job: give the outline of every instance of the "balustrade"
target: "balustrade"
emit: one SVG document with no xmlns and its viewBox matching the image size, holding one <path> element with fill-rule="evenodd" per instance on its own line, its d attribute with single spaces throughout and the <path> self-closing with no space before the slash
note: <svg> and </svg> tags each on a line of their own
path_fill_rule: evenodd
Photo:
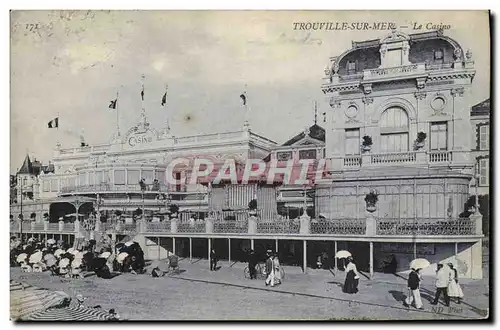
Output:
<svg viewBox="0 0 500 330">
<path fill-rule="evenodd" d="M 432 163 L 439 162 L 448 162 L 452 161 L 452 155 L 451 151 L 431 151 L 429 152 L 428 153 L 428 162 Z"/>
<path fill-rule="evenodd" d="M 146 232 L 151 233 L 170 233 L 171 229 L 171 221 L 169 220 L 164 220 L 166 221 L 158 222 L 147 222 L 145 228 L 146 226 Z"/>
<path fill-rule="evenodd" d="M 320 220 L 316 222 L 311 222 L 311 234 L 320 234 L 343 235 L 365 235 L 366 231 L 366 219 L 357 219 L 335 220 Z"/>
<path fill-rule="evenodd" d="M 361 166 L 361 156 L 359 155 L 355 155 L 353 156 L 346 156 L 344 159 L 344 166 L 347 167 L 357 167 Z"/>
<path fill-rule="evenodd" d="M 268 234 L 298 234 L 300 230 L 300 224 L 299 220 L 286 220 L 288 219 L 283 220 L 279 220 L 269 221 L 257 221 L 257 233 Z"/>
<path fill-rule="evenodd" d="M 237 233 L 244 234 L 248 233 L 248 221 L 235 221 L 231 220 L 227 221 L 223 220 L 218 220 L 220 221 L 214 221 L 214 225 L 213 230 L 214 233 Z"/>
<path fill-rule="evenodd" d="M 445 221 L 435 220 L 435 221 L 423 219 L 376 219 L 376 235 L 400 235 L 404 236 L 409 235 L 471 235 L 475 234 L 475 222 L 468 218 L 461 218 L 453 220 L 443 220 Z"/>
<path fill-rule="evenodd" d="M 416 152 L 412 151 L 408 151 L 406 152 L 396 152 L 376 154 L 371 154 L 371 164 L 390 163 L 416 162 Z"/>
<path fill-rule="evenodd" d="M 201 222 L 197 221 L 199 222 L 187 223 L 183 222 L 183 223 L 178 222 L 177 225 L 177 232 L 180 233 L 204 233 L 206 228 L 205 225 L 205 221 Z"/>
</svg>

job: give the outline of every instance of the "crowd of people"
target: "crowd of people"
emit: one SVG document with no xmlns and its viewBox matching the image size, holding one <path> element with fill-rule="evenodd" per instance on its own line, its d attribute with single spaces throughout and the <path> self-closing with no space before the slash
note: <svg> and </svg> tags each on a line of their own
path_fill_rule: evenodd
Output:
<svg viewBox="0 0 500 330">
<path fill-rule="evenodd" d="M 435 286 L 436 284 L 436 291 L 434 300 L 430 304 L 436 306 L 442 293 L 445 305 L 450 307 L 451 298 L 455 298 L 457 303 L 460 304 L 463 297 L 463 292 L 459 283 L 457 270 L 454 267 L 453 263 L 448 263 L 446 268 L 441 262 L 437 266 Z M 408 296 L 404 302 L 403 301 L 404 306 L 408 307 L 414 304 L 417 309 L 424 309 L 420 294 L 420 283 L 422 282 L 421 269 L 416 269 L 412 268 L 408 278 Z"/>
<path fill-rule="evenodd" d="M 11 237 L 10 246 L 10 262 L 11 266 L 20 266 L 22 272 L 42 272 L 47 271 L 56 276 L 61 276 L 69 278 L 83 278 L 83 272 L 94 272 L 97 277 L 109 279 L 122 272 L 143 273 L 145 266 L 144 254 L 139 244 L 132 241 L 123 243 L 119 243 L 114 246 L 109 245 L 103 247 L 98 251 L 96 251 L 96 240 L 90 240 L 86 241 L 82 244 L 80 249 L 73 248 L 61 240 L 57 241 L 53 239 L 43 240 L 38 240 L 33 237 L 24 242 L 15 237 Z"/>
</svg>

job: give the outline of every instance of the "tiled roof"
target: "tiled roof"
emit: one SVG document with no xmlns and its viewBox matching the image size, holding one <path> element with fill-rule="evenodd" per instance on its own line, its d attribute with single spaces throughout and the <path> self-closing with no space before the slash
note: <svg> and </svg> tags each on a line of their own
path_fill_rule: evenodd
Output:
<svg viewBox="0 0 500 330">
<path fill-rule="evenodd" d="M 22 166 L 21 167 L 18 172 L 18 174 L 34 174 L 33 169 L 33 168 L 29 155 L 26 155 L 25 159 Z"/>
<path fill-rule="evenodd" d="M 471 114 L 472 116 L 477 115 L 489 115 L 490 113 L 490 100 L 489 98 L 471 107 Z"/>
<path fill-rule="evenodd" d="M 320 126 L 316 124 L 315 124 L 310 127 L 309 128 L 309 136 L 312 138 L 325 142 L 325 129 Z M 288 146 L 292 145 L 297 142 L 306 137 L 305 133 L 303 132 L 300 133 L 284 143 L 283 146 Z"/>
</svg>

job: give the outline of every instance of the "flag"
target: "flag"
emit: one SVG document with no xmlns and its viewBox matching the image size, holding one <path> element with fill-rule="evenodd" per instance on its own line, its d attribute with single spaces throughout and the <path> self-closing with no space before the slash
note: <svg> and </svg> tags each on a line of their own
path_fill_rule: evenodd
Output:
<svg viewBox="0 0 500 330">
<path fill-rule="evenodd" d="M 141 94 L 141 98 L 143 102 L 144 100 L 144 86 L 142 86 Z"/>
<path fill-rule="evenodd" d="M 165 106 L 167 99 L 167 93 L 166 91 L 162 98 L 161 102 L 161 106 Z"/>
<path fill-rule="evenodd" d="M 113 100 L 111 100 L 109 106 L 110 109 L 116 109 L 117 101 L 117 99 Z"/>
<path fill-rule="evenodd" d="M 243 104 L 244 105 L 246 105 L 246 101 L 247 102 L 245 93 L 244 93 L 240 95 L 241 100 L 242 98 Z"/>
<path fill-rule="evenodd" d="M 48 128 L 58 128 L 58 117 L 56 117 L 56 118 L 48 122 Z"/>
</svg>

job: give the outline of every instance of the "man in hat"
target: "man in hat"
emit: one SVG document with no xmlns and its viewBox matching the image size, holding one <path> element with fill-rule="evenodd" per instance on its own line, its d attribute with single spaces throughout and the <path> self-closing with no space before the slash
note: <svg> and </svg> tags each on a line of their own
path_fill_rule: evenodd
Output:
<svg viewBox="0 0 500 330">
<path fill-rule="evenodd" d="M 115 321 L 120 319 L 119 315 L 115 312 L 115 309 L 111 309 L 109 310 L 110 320 Z"/>
<path fill-rule="evenodd" d="M 451 280 L 451 278 L 449 270 L 443 267 L 443 264 L 439 263 L 437 266 L 436 283 L 436 293 L 435 298 L 433 302 L 430 303 L 433 305 L 437 305 L 441 293 L 443 293 L 444 298 L 446 307 L 447 305 L 448 307 L 450 303 L 450 299 L 448 295 L 448 286 Z"/>
<path fill-rule="evenodd" d="M 272 257 L 273 255 L 271 250 L 267 250 L 266 255 L 266 277 L 265 284 L 266 286 L 270 285 L 273 287 L 275 283 L 274 282 L 274 266 Z"/>
<path fill-rule="evenodd" d="M 254 250 L 250 250 L 248 264 L 250 276 L 250 279 L 255 279 L 257 278 L 256 269 L 257 262 L 257 258 L 256 254 Z"/>
<path fill-rule="evenodd" d="M 408 296 L 403 303 L 404 306 L 409 307 L 414 300 L 416 309 L 423 309 L 423 306 L 421 298 L 419 289 L 421 278 L 419 272 L 420 269 L 416 269 L 412 268 L 408 278 Z"/>
<path fill-rule="evenodd" d="M 82 296 L 84 295 L 79 294 L 77 295 L 76 296 L 77 308 L 85 307 L 84 306 L 84 301 L 87 299 Z"/>
</svg>

